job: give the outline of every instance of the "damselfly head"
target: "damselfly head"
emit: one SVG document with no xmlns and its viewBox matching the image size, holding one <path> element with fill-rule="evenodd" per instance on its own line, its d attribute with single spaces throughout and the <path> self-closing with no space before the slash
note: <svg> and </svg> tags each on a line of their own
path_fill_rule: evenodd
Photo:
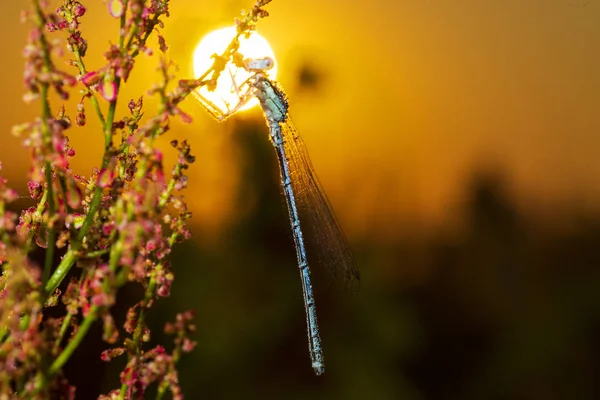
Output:
<svg viewBox="0 0 600 400">
<path fill-rule="evenodd" d="M 275 78 L 277 70 L 274 53 L 265 39 L 255 32 L 238 38 L 239 42 L 239 47 L 233 55 L 224 53 L 237 33 L 236 27 L 232 27 L 213 32 L 205 37 L 199 44 L 194 53 L 194 73 L 196 77 L 201 77 L 206 80 L 212 79 L 213 85 L 204 85 L 195 90 L 194 94 L 199 101 L 209 112 L 213 116 L 219 120 L 223 120 L 238 111 L 246 109 L 259 104 L 253 95 L 251 83 L 253 77 L 258 74 L 268 75 L 271 79 Z M 220 64 L 217 72 L 212 54 L 224 54 L 227 58 L 221 58 L 225 65 Z"/>
<path fill-rule="evenodd" d="M 265 57 L 263 58 L 248 58 L 244 60 L 245 67 L 247 71 L 254 72 L 259 72 L 269 70 L 273 68 L 275 63 L 271 57 Z"/>
</svg>

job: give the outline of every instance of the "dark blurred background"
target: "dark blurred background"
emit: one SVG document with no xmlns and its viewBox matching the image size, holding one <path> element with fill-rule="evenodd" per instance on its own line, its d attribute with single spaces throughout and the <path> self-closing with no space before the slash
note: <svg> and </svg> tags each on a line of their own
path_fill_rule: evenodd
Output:
<svg viewBox="0 0 600 400">
<path fill-rule="evenodd" d="M 184 108 L 194 116 L 193 125 L 175 124 L 161 145 L 169 158 L 169 140 L 188 138 L 198 159 L 191 169 L 187 199 L 193 214 L 193 240 L 176 248 L 174 259 L 176 278 L 170 298 L 159 303 L 149 316 L 155 343 L 166 341 L 159 333 L 177 311 L 196 309 L 198 348 L 180 361 L 180 380 L 187 398 L 494 399 L 600 399 L 600 106 L 600 4 L 596 1 L 435 1 L 275 1 L 267 7 L 272 16 L 260 23 L 259 30 L 271 43 L 279 57 L 280 79 L 290 98 L 292 118 L 306 142 L 315 167 L 351 243 L 362 276 L 360 294 L 351 297 L 337 284 L 330 285 L 315 274 L 316 298 L 326 360 L 326 375 L 315 378 L 309 362 L 300 281 L 274 154 L 258 109 L 217 125 L 192 99 Z M 22 4 L 2 4 L 0 36 L 6 38 L 0 81 L 3 85 L 0 156 L 10 181 L 24 193 L 28 159 L 19 139 L 9 135 L 11 125 L 29 120 L 39 113 L 37 105 L 21 105 L 22 50 L 28 30 L 17 22 Z M 203 34 L 226 25 L 251 1 L 208 2 L 174 1 L 164 32 L 182 77 L 191 75 L 191 53 Z M 103 347 L 99 326 L 66 369 L 82 398 L 91 398 L 118 385 L 118 361 L 110 370 L 97 356 Z M 89 69 L 102 66 L 102 55 L 118 28 L 101 2 L 85 3 L 90 17 L 82 31 L 89 41 Z M 100 160 L 102 137 L 94 121 L 84 130 L 74 130 L 70 140 L 79 151 L 73 169 L 86 175 Z M 155 76 L 156 59 L 139 58 L 137 75 L 125 87 L 126 99 L 146 92 Z M 142 295 L 133 285 L 123 290 L 118 316 Z M 74 114 L 76 98 L 66 108 Z M 146 99 L 149 110 L 156 104 Z"/>
</svg>

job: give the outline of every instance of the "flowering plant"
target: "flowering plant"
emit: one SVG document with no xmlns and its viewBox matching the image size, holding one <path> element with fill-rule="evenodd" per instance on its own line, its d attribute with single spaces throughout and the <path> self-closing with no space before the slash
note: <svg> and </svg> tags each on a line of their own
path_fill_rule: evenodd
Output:
<svg viewBox="0 0 600 400">
<path fill-rule="evenodd" d="M 195 344 L 188 336 L 195 331 L 190 311 L 178 314 L 174 322 L 166 325 L 165 332 L 175 336 L 173 351 L 168 354 L 163 346 L 146 348 L 151 334 L 145 323 L 146 314 L 157 299 L 168 296 L 174 277 L 169 255 L 174 245 L 191 237 L 187 225 L 190 215 L 182 194 L 187 185 L 186 171 L 194 159 L 187 141 L 171 143 L 178 156 L 169 176 L 163 164 L 163 153 L 156 148 L 156 139 L 169 131 L 171 118 L 178 117 L 189 123 L 192 118 L 179 108 L 179 103 L 200 85 L 213 85 L 227 61 L 236 54 L 239 36 L 253 29 L 255 23 L 267 14 L 261 7 L 271 0 L 261 0 L 237 22 L 238 34 L 222 55 L 215 56 L 213 68 L 199 79 L 179 81 L 173 90 L 169 89 L 174 80 L 174 64 L 166 58 L 167 44 L 160 31 L 169 13 L 169 0 L 107 0 L 109 13 L 120 21 L 118 41 L 105 52 L 106 65 L 90 71 L 85 63 L 88 45 L 79 28 L 87 15 L 85 6 L 77 0 L 62 0 L 56 12 L 47 12 L 43 0 L 32 0 L 32 8 L 23 18 L 32 25 L 25 51 L 25 101 L 41 104 L 41 116 L 15 128 L 13 133 L 22 136 L 32 160 L 29 176 L 29 195 L 37 204 L 16 214 L 10 207 L 19 196 L 0 179 L 0 398 L 74 398 L 75 390 L 65 378 L 62 369 L 96 321 L 103 323 L 103 340 L 111 346 L 97 356 L 107 361 L 120 356 L 128 359 L 120 375 L 122 385 L 103 398 L 139 398 L 152 383 L 158 384 L 158 397 L 171 390 L 174 398 L 182 397 L 178 382 L 176 364 L 182 353 L 191 351 Z M 122 87 L 134 71 L 136 57 L 141 54 L 153 55 L 148 41 L 155 37 L 160 51 L 158 66 L 162 79 L 150 88 L 149 94 L 159 97 L 159 107 L 153 114 L 144 109 L 143 97 L 128 101 L 127 114 L 119 117 L 117 109 Z M 77 153 L 70 145 L 67 134 L 87 124 L 89 108 L 99 121 L 104 139 L 104 151 L 100 165 L 87 177 L 73 173 L 69 162 Z M 128 311 L 123 330 L 117 327 L 111 314 L 118 290 L 129 281 L 144 287 L 144 297 Z M 51 91 L 64 101 L 75 94 L 81 96 L 73 119 L 63 105 L 54 108 L 49 99 Z M 37 263 L 31 253 L 38 248 L 44 249 L 43 262 Z M 49 311 L 62 302 L 66 311 L 57 317 Z M 66 70 L 57 67 L 56 59 L 67 55 Z M 60 34 L 66 35 L 66 46 L 61 46 Z"/>
</svg>

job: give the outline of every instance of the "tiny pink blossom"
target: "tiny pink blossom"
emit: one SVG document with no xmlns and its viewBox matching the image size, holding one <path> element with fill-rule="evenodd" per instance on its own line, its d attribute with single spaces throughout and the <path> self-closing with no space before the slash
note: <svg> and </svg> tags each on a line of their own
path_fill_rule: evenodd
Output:
<svg viewBox="0 0 600 400">
<path fill-rule="evenodd" d="M 72 75 L 64 74 L 63 77 L 63 82 L 64 84 L 69 86 L 73 86 L 77 83 L 77 79 L 73 76 Z"/>
<path fill-rule="evenodd" d="M 2 199 L 6 202 L 10 202 L 14 201 L 19 197 L 17 192 L 16 191 L 16 190 L 9 188 L 7 188 L 2 194 Z"/>
<path fill-rule="evenodd" d="M 166 53 L 166 52 L 168 49 L 168 47 L 164 38 L 162 35 L 158 35 L 159 48 L 161 52 Z"/>
<path fill-rule="evenodd" d="M 77 209 L 81 207 L 83 198 L 81 190 L 76 186 L 72 184 L 68 186 L 68 190 L 67 188 L 66 196 L 67 204 L 73 209 Z"/>
<path fill-rule="evenodd" d="M 115 228 L 114 224 L 115 223 L 111 221 L 111 222 L 102 225 L 102 231 L 103 235 L 108 236 L 113 232 Z"/>
<path fill-rule="evenodd" d="M 86 86 L 90 86 L 95 84 L 99 82 L 102 77 L 101 76 L 97 71 L 91 71 L 87 73 L 81 78 L 82 83 Z"/>
<path fill-rule="evenodd" d="M 104 361 L 109 361 L 114 358 L 121 355 L 125 352 L 125 348 L 113 348 L 115 349 L 110 349 L 106 350 L 101 353 L 101 360 Z"/>
<path fill-rule="evenodd" d="M 86 11 L 86 9 L 83 5 L 79 4 L 74 8 L 74 13 L 76 17 L 80 17 L 84 15 Z"/>
<path fill-rule="evenodd" d="M 92 297 L 92 304 L 96 306 L 104 306 L 109 304 L 110 302 L 109 297 L 104 293 L 100 293 L 95 295 Z"/>
<path fill-rule="evenodd" d="M 85 215 L 83 214 L 78 213 L 74 213 L 67 217 L 65 221 L 65 225 L 69 228 L 73 226 L 77 229 L 79 229 L 82 225 L 85 219 Z"/>
<path fill-rule="evenodd" d="M 31 198 L 35 199 L 39 197 L 42 193 L 42 189 L 43 189 L 39 182 L 31 181 L 29 181 L 28 184 L 29 193 L 31 197 Z"/>
<path fill-rule="evenodd" d="M 146 249 L 149 253 L 150 252 L 156 249 L 157 245 L 156 241 L 151 239 L 146 244 Z"/>
<path fill-rule="evenodd" d="M 53 165 L 57 168 L 63 170 L 67 170 L 69 167 L 69 163 L 67 159 L 64 155 L 60 155 L 54 160 Z"/>
<path fill-rule="evenodd" d="M 183 122 L 187 124 L 188 124 L 194 121 L 193 120 L 192 117 L 188 114 L 179 109 L 178 108 L 178 113 L 182 121 Z"/>
<path fill-rule="evenodd" d="M 197 342 L 193 341 L 188 338 L 184 338 L 182 346 L 182 350 L 185 352 L 189 352 L 193 351 L 193 350 L 197 344 Z"/>
<path fill-rule="evenodd" d="M 99 174 L 97 183 L 99 187 L 104 188 L 109 187 L 112 183 L 114 179 L 114 171 L 107 169 L 103 169 Z"/>
<path fill-rule="evenodd" d="M 65 148 L 65 139 L 62 137 L 53 136 L 52 138 L 52 142 L 55 152 L 60 154 L 64 152 Z"/>
<path fill-rule="evenodd" d="M 156 161 L 160 163 L 161 162 L 163 161 L 163 154 L 159 149 L 155 148 L 153 150 L 153 154 L 155 158 Z"/>
<path fill-rule="evenodd" d="M 50 22 L 46 24 L 46 28 L 49 32 L 53 32 L 59 29 L 57 24 L 53 23 L 54 22 Z"/>
<path fill-rule="evenodd" d="M 81 113 L 81 112 L 76 114 L 76 122 L 77 126 L 85 126 L 86 122 L 86 118 L 85 113 Z"/>
<path fill-rule="evenodd" d="M 116 83 L 111 81 L 107 81 L 109 82 L 104 82 L 100 87 L 100 92 L 103 98 L 108 101 L 112 101 L 116 100 L 117 94 L 117 90 Z"/>
<path fill-rule="evenodd" d="M 124 5 L 122 0 L 109 0 L 108 2 L 108 6 L 110 15 L 116 18 L 117 18 L 121 17 L 124 11 Z"/>
</svg>

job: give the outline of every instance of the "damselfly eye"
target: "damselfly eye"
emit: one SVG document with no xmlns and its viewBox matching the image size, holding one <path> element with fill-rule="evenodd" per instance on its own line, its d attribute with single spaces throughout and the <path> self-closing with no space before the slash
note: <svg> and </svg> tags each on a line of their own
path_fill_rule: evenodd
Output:
<svg viewBox="0 0 600 400">
<path fill-rule="evenodd" d="M 264 71 L 269 70 L 274 67 L 274 60 L 270 57 L 263 57 L 265 58 L 249 59 L 244 60 L 245 66 L 248 71 Z"/>
<path fill-rule="evenodd" d="M 267 56 L 264 60 L 264 69 L 269 69 L 273 68 L 274 64 L 274 60 L 272 58 L 268 57 Z"/>
</svg>

